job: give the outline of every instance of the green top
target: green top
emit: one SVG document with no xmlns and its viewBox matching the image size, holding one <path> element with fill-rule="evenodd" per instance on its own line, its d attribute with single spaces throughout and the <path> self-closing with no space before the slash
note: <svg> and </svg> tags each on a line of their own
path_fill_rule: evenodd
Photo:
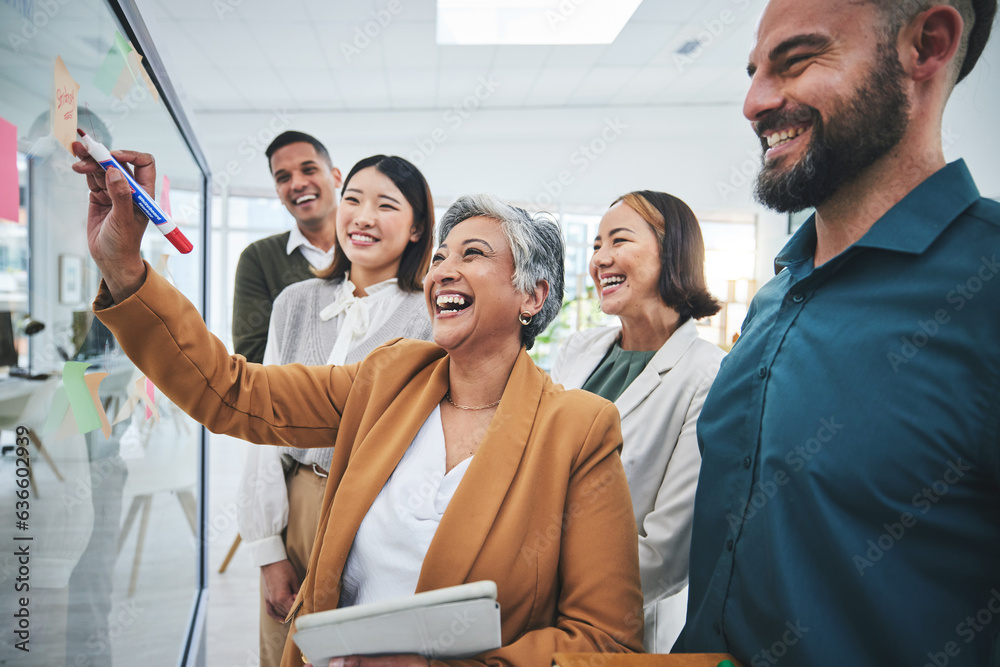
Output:
<svg viewBox="0 0 1000 667">
<path fill-rule="evenodd" d="M 617 400 L 634 379 L 639 375 L 656 353 L 656 351 L 625 351 L 616 342 L 601 362 L 586 381 L 582 388 L 605 398 L 613 402 Z"/>
</svg>

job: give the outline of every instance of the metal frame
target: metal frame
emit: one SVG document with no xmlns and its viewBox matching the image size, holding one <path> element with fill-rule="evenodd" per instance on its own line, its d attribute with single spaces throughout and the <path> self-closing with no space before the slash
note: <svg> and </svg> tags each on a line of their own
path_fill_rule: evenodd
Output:
<svg viewBox="0 0 1000 667">
<path fill-rule="evenodd" d="M 206 317 L 209 310 L 209 263 L 211 255 L 211 221 L 210 186 L 211 170 L 207 159 L 199 144 L 190 120 L 191 114 L 175 88 L 135 0 L 106 0 L 124 33 L 152 70 L 152 78 L 170 115 L 181 132 L 182 138 L 202 172 L 201 182 L 202 224 L 200 238 L 203 250 L 202 259 L 202 316 Z M 198 667 L 205 664 L 205 645 L 208 596 L 208 575 L 207 548 L 204 538 L 207 521 L 207 482 L 208 476 L 207 431 L 201 426 L 198 460 L 198 502 L 197 513 L 198 535 L 198 586 L 192 605 L 185 642 L 179 658 L 178 667 Z"/>
</svg>

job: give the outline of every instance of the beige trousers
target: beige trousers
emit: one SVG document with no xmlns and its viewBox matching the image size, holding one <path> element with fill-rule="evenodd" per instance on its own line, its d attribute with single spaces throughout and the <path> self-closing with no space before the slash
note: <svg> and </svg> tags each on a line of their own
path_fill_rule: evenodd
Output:
<svg viewBox="0 0 1000 667">
<path fill-rule="evenodd" d="M 311 466 L 296 466 L 286 476 L 289 505 L 289 520 L 284 536 L 286 552 L 301 583 L 305 576 L 318 525 L 327 479 L 316 474 Z M 260 628 L 260 667 L 279 667 L 289 626 L 270 617 L 267 612 L 262 579 L 261 583 Z"/>
</svg>

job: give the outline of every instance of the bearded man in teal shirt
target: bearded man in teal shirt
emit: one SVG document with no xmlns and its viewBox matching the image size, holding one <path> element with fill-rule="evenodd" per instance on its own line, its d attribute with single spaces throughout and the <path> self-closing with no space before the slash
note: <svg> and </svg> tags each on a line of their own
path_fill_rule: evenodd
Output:
<svg viewBox="0 0 1000 667">
<path fill-rule="evenodd" d="M 724 361 L 697 425 L 703 463 L 695 504 L 688 621 L 678 650 L 732 653 L 746 665 L 961 666 L 1000 664 L 1000 307 L 1000 204 L 981 197 L 963 161 L 945 164 L 941 140 L 943 109 L 956 83 L 970 72 L 987 42 L 997 0 L 771 0 L 761 19 L 749 61 L 751 83 L 744 110 L 765 150 L 756 192 L 760 202 L 782 213 L 815 207 L 817 213 L 799 229 L 775 261 L 780 272 L 756 295 L 735 348 Z"/>
</svg>

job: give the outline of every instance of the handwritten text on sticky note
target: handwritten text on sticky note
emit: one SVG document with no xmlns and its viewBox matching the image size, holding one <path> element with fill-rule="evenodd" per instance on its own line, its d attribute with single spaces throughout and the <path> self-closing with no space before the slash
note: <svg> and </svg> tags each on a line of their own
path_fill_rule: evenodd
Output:
<svg viewBox="0 0 1000 667">
<path fill-rule="evenodd" d="M 80 85 L 72 78 L 61 57 L 57 55 L 54 68 L 54 93 L 52 118 L 53 126 L 53 132 L 56 138 L 68 151 L 72 152 L 71 144 L 77 138 L 77 98 Z"/>
</svg>

